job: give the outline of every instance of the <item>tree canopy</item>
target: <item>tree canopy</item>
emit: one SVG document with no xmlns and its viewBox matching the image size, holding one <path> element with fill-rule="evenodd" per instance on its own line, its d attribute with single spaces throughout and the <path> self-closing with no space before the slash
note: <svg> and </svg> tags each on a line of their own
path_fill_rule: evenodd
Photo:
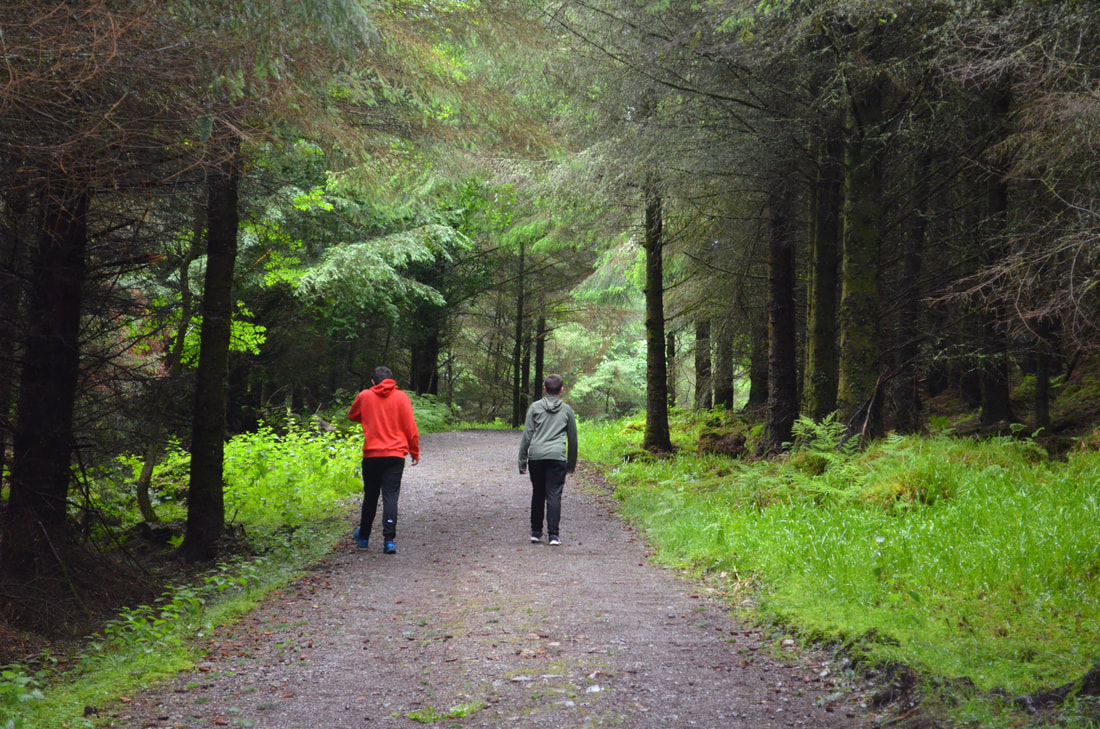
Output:
<svg viewBox="0 0 1100 729">
<path fill-rule="evenodd" d="M 402 387 L 442 403 L 458 417 L 518 424 L 547 372 L 563 374 L 582 420 L 646 409 L 646 447 L 669 452 L 668 407 L 695 407 L 742 413 L 761 424 L 757 455 L 782 453 L 798 418 L 838 418 L 861 439 L 923 429 L 927 402 L 949 395 L 974 408 L 988 431 L 1050 430 L 1053 387 L 1100 347 L 1096 230 L 1097 9 L 1073 0 L 1002 0 L 992 3 L 855 0 L 693 3 L 592 0 L 231 2 L 102 0 L 80 4 L 23 0 L 0 8 L 0 463 L 10 493 L 2 522 L 0 572 L 19 580 L 58 574 L 70 555 L 51 546 L 76 543 L 95 500 L 74 486 L 122 454 L 141 453 L 148 469 L 134 486 L 145 519 L 155 519 L 147 473 L 172 441 L 191 453 L 189 559 L 210 558 L 223 525 L 221 448 L 227 434 L 339 413 L 379 363 L 392 367 Z"/>
</svg>

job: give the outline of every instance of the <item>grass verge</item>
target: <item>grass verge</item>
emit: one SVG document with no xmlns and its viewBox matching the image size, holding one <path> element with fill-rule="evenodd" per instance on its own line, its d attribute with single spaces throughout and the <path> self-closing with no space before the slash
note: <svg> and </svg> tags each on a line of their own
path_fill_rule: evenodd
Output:
<svg viewBox="0 0 1100 729">
<path fill-rule="evenodd" d="M 836 429 L 803 422 L 793 451 L 780 460 L 752 462 L 695 454 L 691 436 L 683 437 L 678 454 L 672 458 L 623 460 L 615 455 L 638 451 L 641 435 L 639 419 L 582 427 L 582 454 L 603 462 L 627 516 L 643 526 L 662 561 L 692 572 L 752 584 L 756 614 L 812 640 L 841 643 L 865 664 L 902 663 L 929 677 L 976 689 L 973 698 L 951 710 L 958 725 L 1005 726 L 1020 723 L 1021 715 L 1003 707 L 1005 698 L 1037 692 L 1077 680 L 1096 664 L 1100 654 L 1100 552 L 1095 525 L 1100 523 L 1100 453 L 1076 451 L 1065 462 L 1052 462 L 1032 441 L 1002 438 L 979 442 L 949 438 L 888 438 L 861 452 L 839 448 Z M 1064 726 L 1094 726 L 1071 709 L 1060 720 Z M 678 433 L 697 433 L 697 423 L 682 422 Z"/>
</svg>

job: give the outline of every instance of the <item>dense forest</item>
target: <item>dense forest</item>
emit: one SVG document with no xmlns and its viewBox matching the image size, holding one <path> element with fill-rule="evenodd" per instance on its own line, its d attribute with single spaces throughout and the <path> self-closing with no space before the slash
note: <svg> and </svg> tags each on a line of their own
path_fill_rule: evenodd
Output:
<svg viewBox="0 0 1100 729">
<path fill-rule="evenodd" d="M 753 455 L 782 452 L 798 417 L 835 418 L 861 439 L 923 430 L 931 401 L 948 396 L 973 409 L 986 432 L 1051 432 L 1077 424 L 1051 418 L 1058 389 L 1100 346 L 1096 184 L 1100 9 L 1079 0 L 919 1 L 427 0 L 169 1 L 106 0 L 78 3 L 19 0 L 0 7 L 0 449 L 5 500 L 0 518 L 0 574 L 8 585 L 60 574 L 95 513 L 89 475 L 123 454 L 139 454 L 147 467 L 130 487 L 150 520 L 149 474 L 169 446 L 189 451 L 186 534 L 177 556 L 192 563 L 214 558 L 226 517 L 221 487 L 227 436 L 293 420 L 323 428 L 344 410 L 378 363 L 392 367 L 401 387 L 447 407 L 463 420 L 519 425 L 546 372 L 561 372 L 579 416 L 591 420 L 645 409 L 645 449 L 670 451 L 669 408 L 745 410 L 764 425 Z"/>
</svg>

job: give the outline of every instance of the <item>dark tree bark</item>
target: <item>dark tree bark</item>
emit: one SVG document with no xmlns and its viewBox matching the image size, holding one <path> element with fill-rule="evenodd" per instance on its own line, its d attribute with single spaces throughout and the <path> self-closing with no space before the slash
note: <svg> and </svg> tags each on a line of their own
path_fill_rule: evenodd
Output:
<svg viewBox="0 0 1100 729">
<path fill-rule="evenodd" d="M 7 575 L 31 577 L 66 538 L 66 517 L 73 451 L 73 412 L 79 374 L 80 352 L 80 319 L 86 263 L 88 191 L 78 179 L 70 176 L 45 183 L 39 204 L 42 215 L 37 245 L 32 254 L 26 317 L 27 329 L 19 392 L 18 412 L 13 440 L 10 498 L 3 516 L 3 554 L 0 566 Z"/>
<path fill-rule="evenodd" d="M 714 370 L 713 383 L 714 399 L 713 403 L 715 407 L 724 407 L 728 410 L 733 410 L 735 393 L 733 383 L 734 370 L 732 334 L 729 323 L 725 322 L 718 325 L 714 355 Z"/>
<path fill-rule="evenodd" d="M 663 254 L 663 217 L 661 195 L 650 181 L 645 188 L 645 248 L 646 270 L 645 281 L 647 365 L 646 422 L 643 440 L 643 448 L 654 453 L 666 453 L 672 450 L 668 413 L 667 368 L 664 349 L 665 345 Z"/>
<path fill-rule="evenodd" d="M 238 240 L 240 167 L 239 146 L 234 143 L 224 163 L 210 172 L 207 208 L 207 257 L 203 296 L 199 362 L 196 375 L 195 409 L 193 415 L 190 478 L 185 538 L 178 552 L 187 561 L 207 561 L 216 557 L 216 546 L 224 527 L 224 446 L 226 435 L 227 382 L 233 299 L 233 282 Z"/>
<path fill-rule="evenodd" d="M 981 371 L 981 397 L 980 420 L 983 425 L 991 425 L 1001 422 L 1011 422 L 1015 419 L 1011 406 L 1008 365 L 1008 344 L 1005 336 L 1001 329 L 1001 323 L 990 316 L 983 324 L 983 351 L 984 359 Z"/>
<path fill-rule="evenodd" d="M 523 395 L 521 388 L 521 374 L 524 322 L 526 315 L 525 290 L 525 244 L 521 239 L 519 251 L 515 319 L 514 342 L 512 360 L 512 428 L 518 428 L 524 423 L 526 412 L 522 407 Z"/>
<path fill-rule="evenodd" d="M 837 409 L 837 307 L 838 259 L 840 232 L 840 210 L 843 203 L 843 179 L 842 144 L 839 139 L 828 139 L 819 155 L 817 181 L 813 188 L 811 202 L 810 259 L 807 299 L 806 348 L 803 387 L 803 411 L 818 422 Z"/>
<path fill-rule="evenodd" d="M 411 379 L 414 392 L 419 395 L 426 394 L 434 395 L 438 393 L 438 366 L 439 356 L 442 346 L 439 331 L 440 322 L 436 318 L 438 307 L 429 307 L 434 311 L 426 311 L 430 308 L 426 306 L 418 309 L 420 313 L 415 321 L 419 329 L 414 338 L 411 349 Z"/>
<path fill-rule="evenodd" d="M 840 324 L 837 401 L 840 418 L 865 437 L 874 437 L 881 432 L 880 403 L 878 385 L 880 350 L 879 328 L 880 292 L 879 253 L 883 212 L 882 195 L 882 142 L 879 138 L 883 109 L 881 80 L 875 80 L 853 101 L 845 152 L 845 186 L 841 276 L 842 286 L 839 319 Z"/>
<path fill-rule="evenodd" d="M 767 306 L 768 310 L 768 399 L 763 440 L 759 449 L 760 454 L 777 452 L 792 438 L 792 427 L 798 415 L 797 369 L 796 353 L 795 274 L 794 246 L 791 225 L 791 192 L 781 178 L 772 182 L 767 201 L 768 271 Z"/>
<path fill-rule="evenodd" d="M 27 187 L 15 190 L 8 191 L 0 202 L 0 212 L 4 216 L 0 220 L 0 490 L 6 486 L 9 472 L 10 436 L 15 430 L 14 415 L 15 411 L 16 383 L 19 374 L 16 364 L 21 355 L 16 342 L 22 337 L 17 323 L 20 319 L 19 303 L 24 294 L 24 280 L 16 273 L 21 269 L 30 234 L 32 211 Z"/>
<path fill-rule="evenodd" d="M 713 406 L 711 374 L 711 351 L 710 320 L 701 318 L 696 324 L 696 337 L 694 363 L 695 369 L 695 392 L 694 403 L 695 409 L 709 409 Z"/>
<path fill-rule="evenodd" d="M 755 410 L 766 406 L 769 389 L 768 339 L 767 325 L 763 325 L 754 327 L 750 349 L 749 391 L 746 403 L 746 409 Z"/>
<path fill-rule="evenodd" d="M 521 365 L 521 374 L 520 391 L 521 395 L 520 404 L 520 411 L 526 413 L 531 401 L 531 380 L 530 375 L 532 355 L 532 338 L 529 332 L 524 336 L 523 345 L 523 351 Z"/>
<path fill-rule="evenodd" d="M 545 314 L 540 314 L 537 323 L 535 337 L 535 348 L 533 381 L 531 387 L 531 394 L 532 400 L 537 400 L 542 396 L 545 365 L 545 346 L 547 333 L 546 328 L 546 321 Z"/>
<path fill-rule="evenodd" d="M 923 267 L 923 255 L 927 223 L 926 207 L 931 159 L 930 154 L 923 154 L 916 168 L 916 179 L 913 195 L 915 203 L 903 227 L 902 251 L 898 290 L 901 301 L 897 331 L 899 342 L 896 351 L 894 367 L 896 374 L 893 384 L 892 395 L 894 430 L 900 433 L 919 433 L 923 428 L 923 408 L 920 389 L 920 363 L 921 341 L 927 329 L 922 325 L 926 318 L 922 296 L 921 282 Z"/>
<path fill-rule="evenodd" d="M 409 336 L 411 369 L 410 374 L 410 384 L 416 394 L 438 395 L 439 379 L 439 362 L 448 321 L 448 308 L 429 301 L 422 301 L 411 310 L 412 329 Z M 446 263 L 440 256 L 428 263 L 409 266 L 409 274 L 419 282 L 441 291 L 446 284 Z"/>
</svg>

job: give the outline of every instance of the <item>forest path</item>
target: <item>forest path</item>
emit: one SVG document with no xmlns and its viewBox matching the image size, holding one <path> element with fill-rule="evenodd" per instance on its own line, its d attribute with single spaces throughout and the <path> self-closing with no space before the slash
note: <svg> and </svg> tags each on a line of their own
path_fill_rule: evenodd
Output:
<svg viewBox="0 0 1100 729">
<path fill-rule="evenodd" d="M 378 525 L 369 551 L 359 551 L 349 537 L 358 513 L 348 513 L 348 541 L 308 575 L 268 599 L 243 622 L 217 631 L 207 662 L 162 687 L 100 712 L 113 715 L 113 726 L 130 728 L 235 726 L 269 729 L 406 728 L 433 722 L 450 727 L 577 728 L 581 727 L 676 728 L 859 727 L 873 724 L 856 693 L 833 684 L 834 666 L 808 652 L 773 658 L 777 645 L 751 626 L 738 625 L 705 588 L 648 562 L 646 547 L 613 512 L 613 501 L 581 469 L 567 480 L 563 502 L 562 547 L 528 541 L 529 481 L 515 468 L 519 434 L 505 431 L 467 431 L 423 436 L 421 464 L 406 467 L 401 496 L 396 555 L 383 555 Z"/>
</svg>

